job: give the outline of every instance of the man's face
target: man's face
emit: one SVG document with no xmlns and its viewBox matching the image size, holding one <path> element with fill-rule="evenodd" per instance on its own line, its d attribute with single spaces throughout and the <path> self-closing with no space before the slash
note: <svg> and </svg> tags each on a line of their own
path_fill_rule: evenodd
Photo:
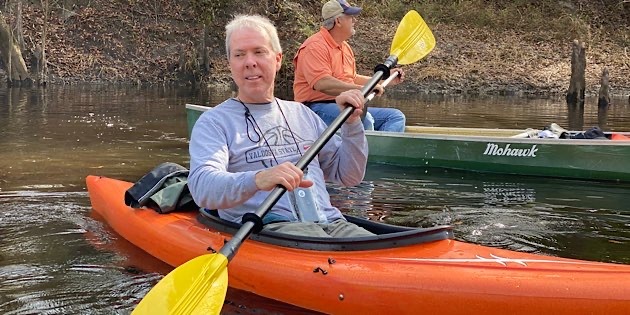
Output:
<svg viewBox="0 0 630 315">
<path fill-rule="evenodd" d="M 273 101 L 273 91 L 276 73 L 280 68 L 282 57 L 282 53 L 275 53 L 272 48 L 269 39 L 258 31 L 250 28 L 243 29 L 234 31 L 230 39 L 229 45 L 230 49 L 229 60 L 229 64 L 232 76 L 239 89 L 238 97 L 244 102 L 253 103 L 263 103 Z"/>
<path fill-rule="evenodd" d="M 344 14 L 337 18 L 338 27 L 344 32 L 348 38 L 349 38 L 355 34 L 355 31 L 354 26 L 357 20 L 357 18 L 358 17 Z"/>
</svg>

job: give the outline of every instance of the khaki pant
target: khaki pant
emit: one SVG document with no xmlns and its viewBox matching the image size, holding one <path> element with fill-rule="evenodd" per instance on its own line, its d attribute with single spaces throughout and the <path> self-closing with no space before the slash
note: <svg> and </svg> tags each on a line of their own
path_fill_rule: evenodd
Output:
<svg viewBox="0 0 630 315">
<path fill-rule="evenodd" d="M 331 223 L 294 222 L 283 222 L 271 223 L 264 226 L 263 231 L 271 231 L 281 233 L 304 236 L 315 237 L 335 237 L 340 238 L 351 237 L 372 236 L 374 234 L 358 226 L 343 219 L 339 219 Z"/>
</svg>

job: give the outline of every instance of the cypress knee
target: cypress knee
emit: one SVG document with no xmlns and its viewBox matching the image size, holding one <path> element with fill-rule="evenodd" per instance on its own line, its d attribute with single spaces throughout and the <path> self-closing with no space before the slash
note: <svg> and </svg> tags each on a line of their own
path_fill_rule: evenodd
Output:
<svg viewBox="0 0 630 315">
<path fill-rule="evenodd" d="M 585 94 L 585 72 L 586 60 L 584 43 L 574 39 L 572 46 L 571 69 L 571 76 L 569 88 L 566 96 L 566 100 L 568 105 L 583 107 Z"/>
</svg>

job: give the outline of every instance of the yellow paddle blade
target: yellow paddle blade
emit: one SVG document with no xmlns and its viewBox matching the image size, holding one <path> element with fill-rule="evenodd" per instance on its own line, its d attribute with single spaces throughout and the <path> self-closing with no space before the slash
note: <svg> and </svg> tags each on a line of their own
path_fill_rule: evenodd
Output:
<svg viewBox="0 0 630 315">
<path fill-rule="evenodd" d="M 398 27 L 390 49 L 390 54 L 398 58 L 398 64 L 403 65 L 413 63 L 426 56 L 435 47 L 436 41 L 431 31 L 417 11 L 411 9 L 404 17 L 401 21 Z"/>
<path fill-rule="evenodd" d="M 137 315 L 186 314 L 219 314 L 223 305 L 228 285 L 228 275 L 227 268 L 228 260 L 223 254 L 207 254 L 195 258 L 176 268 L 158 282 L 140 302 L 132 313 Z"/>
</svg>

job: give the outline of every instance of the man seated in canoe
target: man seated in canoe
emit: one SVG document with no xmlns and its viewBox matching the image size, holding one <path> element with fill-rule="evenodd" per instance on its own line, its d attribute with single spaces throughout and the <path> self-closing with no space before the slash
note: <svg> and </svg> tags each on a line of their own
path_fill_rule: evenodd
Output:
<svg viewBox="0 0 630 315">
<path fill-rule="evenodd" d="M 322 5 L 322 24 L 319 31 L 308 38 L 299 48 L 294 57 L 293 63 L 295 67 L 293 88 L 295 100 L 306 104 L 329 125 L 340 113 L 333 99 L 343 91 L 360 88 L 372 78 L 357 73 L 354 53 L 347 41 L 356 33 L 354 27 L 362 8 L 352 6 L 345 0 L 331 0 Z M 404 132 L 406 120 L 405 115 L 399 110 L 394 108 L 374 107 L 369 107 L 363 122 L 365 130 L 372 130 L 398 132 Z M 391 83 L 396 85 L 404 80 L 404 72 L 399 68 L 395 68 L 400 74 Z M 384 88 L 379 84 L 375 87 L 378 97 L 384 93 Z"/>
<path fill-rule="evenodd" d="M 312 111 L 303 104 L 279 99 L 274 96 L 275 77 L 280 68 L 283 55 L 276 29 L 268 19 L 257 15 L 239 15 L 226 26 L 226 50 L 232 77 L 238 88 L 238 95 L 227 100 L 201 115 L 192 131 L 189 149 L 191 158 L 188 185 L 195 202 L 200 206 L 209 209 L 217 209 L 221 218 L 240 223 L 244 214 L 255 212 L 272 189 L 279 185 L 284 186 L 287 191 L 263 218 L 264 230 L 315 237 L 353 237 L 374 235 L 368 231 L 345 220 L 340 210 L 332 206 L 325 184 L 325 180 L 348 186 L 360 184 L 365 174 L 368 146 L 360 116 L 365 102 L 362 92 L 357 89 L 345 91 L 335 98 L 338 107 L 352 106 L 356 108 L 341 128 L 341 133 L 333 136 L 304 171 L 294 165 L 326 129 L 326 124 Z"/>
</svg>

